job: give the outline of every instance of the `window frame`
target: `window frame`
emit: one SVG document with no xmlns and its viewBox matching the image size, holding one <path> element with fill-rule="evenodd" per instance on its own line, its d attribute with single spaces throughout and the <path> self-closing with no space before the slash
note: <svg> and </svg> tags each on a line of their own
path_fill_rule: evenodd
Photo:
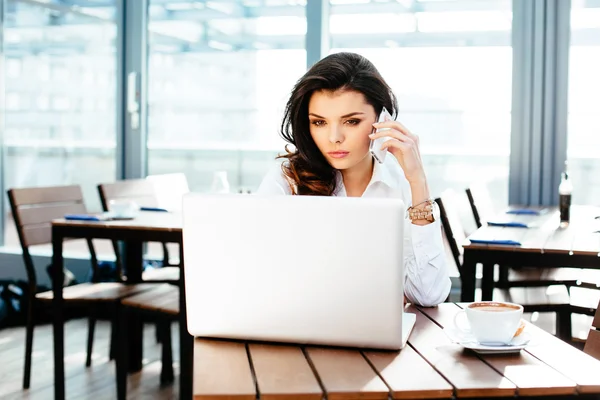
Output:
<svg viewBox="0 0 600 400">
<path fill-rule="evenodd" d="M 529 204 L 556 204 L 558 197 L 556 189 L 562 168 L 567 157 L 567 150 L 568 74 L 571 0 L 542 0 L 534 2 L 539 6 L 532 14 L 531 2 L 513 1 L 513 27 L 512 31 L 513 51 L 513 88 L 510 167 L 509 172 L 509 202 Z M 117 42 L 117 97 L 116 106 L 117 118 L 116 179 L 145 177 L 147 170 L 147 130 L 148 24 L 149 0 L 116 0 Z M 307 0 L 305 9 L 307 22 L 306 45 L 306 64 L 308 68 L 328 53 L 331 42 L 329 19 L 331 8 L 344 9 L 347 5 L 331 5 L 329 0 Z M 526 73 L 533 67 L 537 71 L 545 71 L 547 79 L 544 83 L 557 82 L 555 93 L 551 94 L 535 91 L 523 96 L 523 91 L 531 89 L 536 74 Z M 132 72 L 138 73 L 133 82 L 138 106 L 140 126 L 137 130 L 131 127 L 131 106 L 128 110 L 128 78 Z M 0 222 L 0 247 L 4 242 L 4 234 L 6 201 L 4 172 L 0 176 L 0 208 L 3 212 Z M 552 39 L 557 51 L 525 51 L 535 41 L 548 42 Z M 0 55 L 3 61 L 3 24 L 5 20 L 6 0 L 0 0 Z M 0 119 L 0 171 L 4 171 L 5 153 L 3 119 Z M 522 112 L 525 102 L 538 101 L 536 113 Z M 423 7 L 440 7 L 444 5 L 433 2 L 419 5 Z M 543 149 L 534 152 L 536 141 L 541 141 Z M 542 128 L 535 131 L 531 129 L 532 124 L 541 124 Z M 458 7 L 463 0 L 459 0 L 451 6 Z M 0 112 L 5 105 L 0 102 Z M 543 19 L 543 24 L 534 25 Z"/>
</svg>

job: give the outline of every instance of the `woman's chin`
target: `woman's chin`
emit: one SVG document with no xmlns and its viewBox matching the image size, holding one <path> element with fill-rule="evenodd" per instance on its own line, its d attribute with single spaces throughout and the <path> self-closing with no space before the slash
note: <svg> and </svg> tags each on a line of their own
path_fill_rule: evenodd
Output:
<svg viewBox="0 0 600 400">
<path fill-rule="evenodd" d="M 349 157 L 339 158 L 327 157 L 327 160 L 331 166 L 335 169 L 340 170 L 344 170 L 349 169 L 358 165 L 363 162 L 367 162 L 367 159 L 372 160 L 368 152 L 364 157 Z"/>
<path fill-rule="evenodd" d="M 349 169 L 357 164 L 357 161 L 352 159 L 343 159 L 345 158 L 339 159 L 329 158 L 328 162 L 334 169 L 341 170 Z"/>
</svg>

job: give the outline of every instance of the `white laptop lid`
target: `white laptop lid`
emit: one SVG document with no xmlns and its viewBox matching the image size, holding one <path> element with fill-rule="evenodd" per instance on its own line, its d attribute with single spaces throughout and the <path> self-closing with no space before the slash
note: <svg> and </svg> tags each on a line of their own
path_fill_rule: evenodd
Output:
<svg viewBox="0 0 600 400">
<path fill-rule="evenodd" d="M 338 197 L 187 194 L 183 202 L 183 231 L 188 331 L 194 336 L 395 349 L 402 348 L 415 321 L 409 316 L 409 326 L 403 326 L 403 232 L 405 205 L 398 199 L 346 198 Z"/>
</svg>

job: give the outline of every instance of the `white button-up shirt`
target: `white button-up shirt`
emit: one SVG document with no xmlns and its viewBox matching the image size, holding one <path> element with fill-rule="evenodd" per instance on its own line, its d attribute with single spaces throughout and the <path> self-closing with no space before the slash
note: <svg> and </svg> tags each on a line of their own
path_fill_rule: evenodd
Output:
<svg viewBox="0 0 600 400">
<path fill-rule="evenodd" d="M 405 295 L 411 302 L 424 306 L 433 306 L 445 301 L 449 294 L 451 285 L 442 238 L 439 210 L 435 206 L 434 210 L 435 222 L 425 225 L 414 225 L 407 217 L 405 220 L 404 237 Z M 412 201 L 411 189 L 402 169 L 396 159 L 388 155 L 383 165 L 375 162 L 372 177 L 362 197 L 375 197 L 400 198 L 405 204 L 410 205 Z M 290 185 L 279 164 L 270 170 L 263 180 L 257 192 L 259 194 L 277 194 L 288 195 L 293 194 Z M 338 171 L 336 191 L 333 196 L 347 196 L 341 175 Z"/>
</svg>

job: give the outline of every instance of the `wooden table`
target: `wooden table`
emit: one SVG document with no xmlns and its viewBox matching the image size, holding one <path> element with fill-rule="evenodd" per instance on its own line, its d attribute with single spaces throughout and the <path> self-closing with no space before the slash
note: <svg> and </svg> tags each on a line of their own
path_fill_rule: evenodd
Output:
<svg viewBox="0 0 600 400">
<path fill-rule="evenodd" d="M 460 311 L 462 304 L 444 303 L 438 307 L 418 309 L 410 305 L 407 311 L 416 313 L 417 321 L 407 346 L 399 352 L 327 348 L 315 346 L 280 345 L 205 339 L 196 339 L 194 345 L 194 399 L 322 399 L 325 394 L 329 400 L 344 399 L 430 399 L 511 397 L 559 397 L 598 398 L 600 394 L 600 362 L 533 325 L 527 324 L 526 330 L 532 335 L 531 345 L 516 355 L 479 355 L 451 342 L 443 331 L 443 326 L 452 326 L 455 314 Z"/>
<path fill-rule="evenodd" d="M 495 264 L 515 266 L 548 267 L 568 267 L 600 269 L 600 219 L 594 218 L 600 215 L 600 208 L 585 206 L 572 206 L 571 211 L 571 220 L 568 226 L 562 228 L 558 210 L 550 207 L 546 213 L 538 216 L 521 215 L 511 216 L 511 220 L 535 224 L 536 227 L 526 228 L 483 226 L 467 238 L 464 244 L 464 259 L 461 271 L 461 301 L 473 301 L 475 294 L 475 268 L 477 263 L 483 264 L 482 288 L 482 300 L 491 300 L 493 289 L 493 270 Z M 471 243 L 468 239 L 482 239 L 486 240 L 509 239 L 519 242 L 520 246 L 506 245 L 492 245 Z"/>
<path fill-rule="evenodd" d="M 63 266 L 63 239 L 68 238 L 88 238 L 117 240 L 125 242 L 125 265 L 127 269 L 127 283 L 141 283 L 143 257 L 143 242 L 167 242 L 178 243 L 180 248 L 180 312 L 180 362 L 181 366 L 180 383 L 180 398 L 185 399 L 191 398 L 191 380 L 193 344 L 192 337 L 187 333 L 186 318 L 182 226 L 181 214 L 157 212 L 141 212 L 135 219 L 126 221 L 109 221 L 103 222 L 67 220 L 61 219 L 53 221 L 52 226 L 53 260 L 53 266 Z M 65 399 L 64 370 L 64 365 L 62 361 L 64 357 L 63 306 L 62 285 L 53 285 L 54 296 L 53 305 L 55 383 L 55 399 Z M 141 366 L 141 349 L 142 343 L 133 343 L 130 352 L 130 365 L 139 370 Z M 52 268 L 52 282 L 63 282 L 63 268 Z"/>
</svg>

